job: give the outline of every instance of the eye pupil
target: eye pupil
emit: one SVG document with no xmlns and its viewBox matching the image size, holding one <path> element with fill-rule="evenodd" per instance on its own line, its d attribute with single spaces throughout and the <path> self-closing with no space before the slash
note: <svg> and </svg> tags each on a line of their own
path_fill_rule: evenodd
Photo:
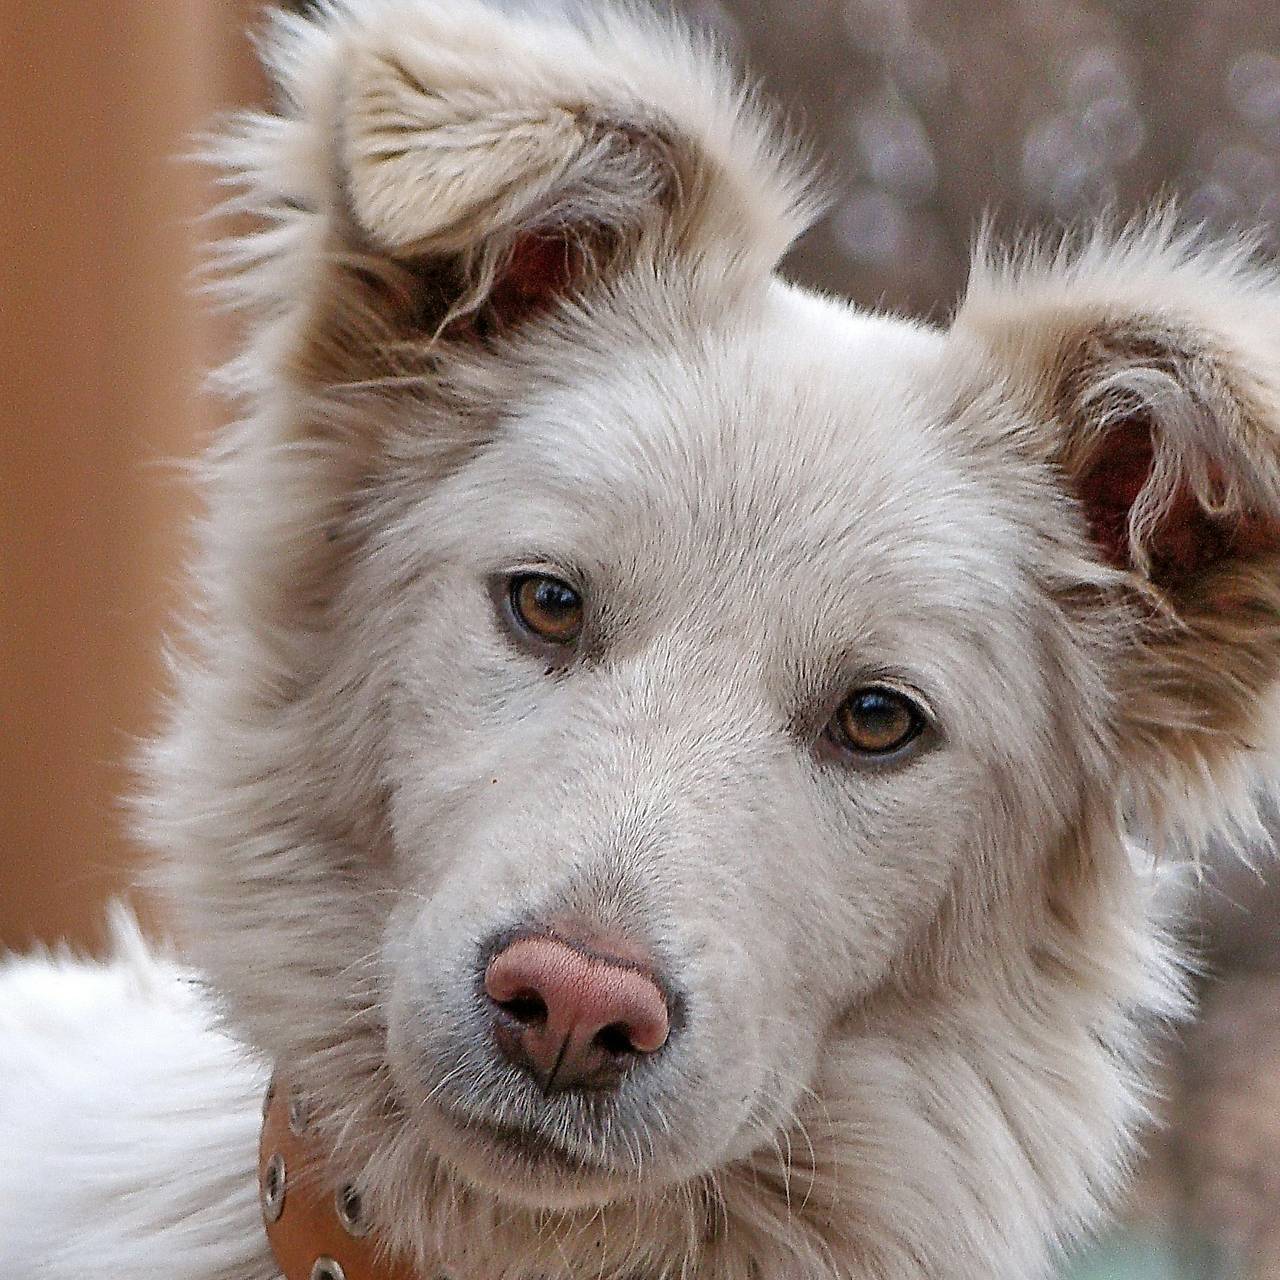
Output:
<svg viewBox="0 0 1280 1280">
<path fill-rule="evenodd" d="M 582 628 L 583 606 L 580 595 L 569 585 L 558 579 L 543 575 L 522 575 L 512 580 L 510 599 L 513 613 L 522 626 L 541 639 L 557 644 L 572 644 L 578 637 Z"/>
<path fill-rule="evenodd" d="M 543 612 L 562 615 L 577 609 L 576 595 L 563 584 L 551 579 L 543 579 L 538 581 L 534 591 L 534 596 L 537 608 Z"/>
<path fill-rule="evenodd" d="M 925 726 L 924 718 L 911 700 L 893 690 L 880 687 L 873 687 L 856 691 L 839 709 L 834 726 L 836 736 L 843 746 L 861 755 L 885 755 L 900 750 L 920 734 Z"/>
</svg>

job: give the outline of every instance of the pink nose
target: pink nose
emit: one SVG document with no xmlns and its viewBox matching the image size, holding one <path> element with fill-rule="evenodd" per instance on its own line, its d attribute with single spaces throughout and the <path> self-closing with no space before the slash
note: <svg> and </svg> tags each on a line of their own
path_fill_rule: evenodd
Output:
<svg viewBox="0 0 1280 1280">
<path fill-rule="evenodd" d="M 510 1060 L 531 1073 L 545 1093 L 576 1088 L 615 1088 L 624 1072 L 641 1056 L 656 1053 L 666 1043 L 670 1028 L 666 999 L 651 974 L 626 959 L 585 951 L 554 938 L 541 936 L 515 940 L 492 958 L 485 971 L 484 990 L 495 1006 L 495 1032 L 500 1048 Z"/>
</svg>

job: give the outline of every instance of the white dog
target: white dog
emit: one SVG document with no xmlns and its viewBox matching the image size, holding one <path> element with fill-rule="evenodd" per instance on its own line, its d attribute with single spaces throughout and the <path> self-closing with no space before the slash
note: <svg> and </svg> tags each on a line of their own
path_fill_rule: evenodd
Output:
<svg viewBox="0 0 1280 1280">
<path fill-rule="evenodd" d="M 11 962 L 0 984 L 0 1271 L 27 1280 L 253 1280 L 277 1275 L 257 1203 L 261 1092 L 272 1069 L 290 1085 L 311 1168 L 268 1171 L 267 1211 L 348 1191 L 346 1229 L 419 1280 L 1028 1280 L 1095 1221 L 1122 1178 L 1140 1103 L 1147 1029 L 1183 1004 L 1166 903 L 1130 830 L 1161 849 L 1249 819 L 1250 781 L 1271 760 L 1280 660 L 1280 284 L 1235 248 L 1197 247 L 1160 224 L 1053 254 L 979 255 L 967 297 L 946 330 L 865 313 L 787 285 L 773 270 L 812 211 L 796 152 L 689 37 L 639 15 L 539 21 L 466 0 L 331 0 L 314 19 L 279 18 L 267 44 L 280 112 L 244 119 L 222 154 L 260 228 L 229 252 L 252 335 L 228 375 L 245 413 L 208 461 L 198 613 L 166 730 L 148 758 L 144 829 L 166 861 L 196 977 L 149 951 L 124 922 L 118 959 L 101 968 L 50 958 Z"/>
</svg>

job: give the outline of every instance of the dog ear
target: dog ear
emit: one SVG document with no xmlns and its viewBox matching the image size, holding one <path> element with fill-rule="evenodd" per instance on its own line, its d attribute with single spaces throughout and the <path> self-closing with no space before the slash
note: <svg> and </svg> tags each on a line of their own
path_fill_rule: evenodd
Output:
<svg viewBox="0 0 1280 1280">
<path fill-rule="evenodd" d="M 309 361 L 316 376 L 340 378 L 377 346 L 398 340 L 483 339 L 509 333 L 570 295 L 580 295 L 643 255 L 656 268 L 712 258 L 727 276 L 737 267 L 768 273 L 811 215 L 807 180 L 762 114 L 731 82 L 716 57 L 676 28 L 631 14 L 570 21 L 509 14 L 473 0 L 429 5 L 380 0 L 345 0 L 321 6 L 317 19 L 280 18 L 265 47 L 283 101 L 280 116 L 247 118 L 220 156 L 247 192 L 240 201 L 272 222 L 258 257 L 271 269 L 250 279 L 242 293 L 277 296 L 282 307 L 304 290 L 312 303 L 306 322 L 322 350 Z M 238 261 L 256 256 L 241 243 Z"/>
<path fill-rule="evenodd" d="M 1161 221 L 1112 241 L 1100 239 L 1076 253 L 1037 254 L 1001 265 L 981 256 L 956 329 L 981 335 L 1021 403 L 1030 405 L 1036 451 L 1053 466 L 1078 509 L 1095 558 L 1103 562 L 1127 603 L 1116 702 L 1122 744 L 1150 821 L 1190 804 L 1208 810 L 1243 779 L 1239 765 L 1275 736 L 1268 700 L 1280 678 L 1280 280 L 1250 263 L 1246 250 L 1198 246 Z"/>
</svg>

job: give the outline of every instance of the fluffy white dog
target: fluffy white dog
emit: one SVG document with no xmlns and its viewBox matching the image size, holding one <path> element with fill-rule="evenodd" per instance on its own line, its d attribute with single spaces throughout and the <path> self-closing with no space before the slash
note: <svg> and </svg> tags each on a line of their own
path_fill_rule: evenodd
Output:
<svg viewBox="0 0 1280 1280">
<path fill-rule="evenodd" d="M 784 283 L 774 266 L 812 213 L 803 166 L 709 52 L 649 17 L 535 20 L 468 0 L 330 0 L 313 19 L 279 18 L 266 44 L 280 109 L 241 120 L 221 155 L 261 228 L 230 247 L 234 296 L 251 318 L 249 340 L 227 375 L 244 415 L 208 459 L 197 613 L 166 730 L 149 755 L 142 824 L 167 864 L 193 972 L 150 952 L 123 922 L 118 958 L 101 968 L 50 958 L 12 961 L 0 981 L 0 1271 L 23 1280 L 257 1280 L 277 1274 L 258 1209 L 257 1152 L 262 1087 L 273 1069 L 296 1091 L 319 1199 L 347 1186 L 376 1250 L 422 1280 L 1029 1280 L 1095 1221 L 1122 1177 L 1140 1105 L 1146 1033 L 1182 1005 L 1167 905 L 1131 830 L 1161 849 L 1249 819 L 1250 780 L 1272 757 L 1280 655 L 1280 284 L 1239 249 L 1195 246 L 1162 223 L 1054 253 L 978 254 L 968 295 L 947 329 L 864 313 Z M 278 1169 L 266 1207 L 308 1190 Z"/>
</svg>

